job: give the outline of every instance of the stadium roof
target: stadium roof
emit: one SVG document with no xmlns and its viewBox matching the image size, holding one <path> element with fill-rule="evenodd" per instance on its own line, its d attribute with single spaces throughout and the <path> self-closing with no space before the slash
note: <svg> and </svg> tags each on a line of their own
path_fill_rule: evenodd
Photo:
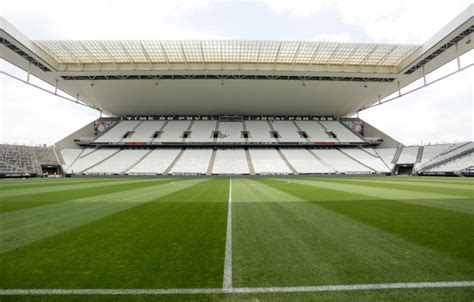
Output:
<svg viewBox="0 0 474 302">
<path fill-rule="evenodd" d="M 301 64 L 306 65 L 313 64 L 346 65 L 385 66 L 398 66 L 402 60 L 415 51 L 420 45 L 406 45 L 316 42 L 268 41 L 211 40 L 196 40 L 128 41 L 123 41 L 34 41 L 37 45 L 60 64 L 93 64 L 116 63 L 146 63 L 150 64 L 189 63 L 239 63 L 262 64 Z"/>
<path fill-rule="evenodd" d="M 200 40 L 124 41 L 31 41 L 0 16 L 0 51 L 1 57 L 80 101 L 109 115 L 226 114 L 251 114 L 326 115 L 343 116 L 350 115 L 379 101 L 474 48 L 471 42 L 474 29 L 474 4 L 463 12 L 422 45 L 277 41 Z"/>
</svg>

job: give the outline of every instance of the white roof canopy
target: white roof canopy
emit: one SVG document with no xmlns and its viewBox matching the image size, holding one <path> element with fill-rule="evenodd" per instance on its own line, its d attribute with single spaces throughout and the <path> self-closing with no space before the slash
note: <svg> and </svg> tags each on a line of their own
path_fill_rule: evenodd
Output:
<svg viewBox="0 0 474 302">
<path fill-rule="evenodd" d="M 458 59 L 458 71 L 461 65 L 460 56 L 473 49 L 474 29 L 474 6 L 473 4 L 421 45 L 319 42 L 309 41 L 185 40 L 75 41 L 31 41 L 0 16 L 0 57 L 51 85 L 53 89 L 65 91 L 76 101 L 98 109 L 108 115 L 227 114 L 255 114 L 322 115 L 345 116 L 353 114 L 376 103 L 421 78 L 454 59 Z"/>
<path fill-rule="evenodd" d="M 416 50 L 420 45 L 373 44 L 365 43 L 306 42 L 278 41 L 213 40 L 174 40 L 152 41 L 147 40 L 103 41 L 89 40 L 85 41 L 32 41 L 60 64 L 93 64 L 116 63 L 215 63 L 292 64 L 353 65 L 376 66 L 398 66 L 400 62 Z"/>
</svg>

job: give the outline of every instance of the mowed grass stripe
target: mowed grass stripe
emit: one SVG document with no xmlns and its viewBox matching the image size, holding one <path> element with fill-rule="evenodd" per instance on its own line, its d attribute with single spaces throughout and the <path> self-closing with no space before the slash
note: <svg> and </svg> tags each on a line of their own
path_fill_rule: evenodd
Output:
<svg viewBox="0 0 474 302">
<path fill-rule="evenodd" d="M 452 257 L 359 221 L 320 206 L 311 200 L 330 203 L 342 200 L 371 199 L 367 196 L 359 196 L 345 192 L 315 188 L 310 188 L 300 185 L 285 186 L 278 183 L 273 187 L 260 180 L 233 180 L 250 186 L 233 186 L 233 265 L 234 287 L 261 287 L 319 285 L 328 284 L 372 283 L 437 280 L 471 280 L 474 266 L 468 261 Z M 309 193 L 306 197 L 288 193 L 292 187 L 297 192 L 305 190 Z M 259 181 L 261 186 L 255 186 Z M 252 203 L 247 200 L 257 200 Z"/>
<path fill-rule="evenodd" d="M 0 239 L 1 237 L 0 253 L 4 253 L 39 240 L 91 222 L 138 205 L 192 186 L 204 180 L 185 180 L 178 186 L 166 183 L 160 183 L 156 185 L 143 188 L 133 189 L 95 196 L 81 198 L 60 203 L 47 205 L 8 213 L 0 215 Z"/>
<path fill-rule="evenodd" d="M 407 183 L 394 181 L 380 181 L 364 178 L 360 179 L 334 179 L 330 182 L 333 182 L 347 184 L 351 184 L 374 187 L 381 188 L 395 189 L 409 191 L 414 191 L 427 193 L 431 193 L 451 195 L 463 198 L 469 198 L 474 199 L 474 189 L 467 185 L 463 185 L 459 188 L 446 187 L 446 185 L 442 184 L 425 183 L 411 182 Z"/>
<path fill-rule="evenodd" d="M 280 182 L 287 182 L 327 189 L 375 197 L 375 198 L 396 200 L 401 202 L 445 209 L 472 214 L 474 214 L 474 208 L 470 199 L 448 194 L 444 194 L 428 192 L 422 192 L 409 190 L 409 188 L 403 190 L 399 189 L 382 188 L 369 185 L 351 184 L 345 184 L 340 182 L 336 179 L 319 178 L 315 179 L 279 179 Z"/>
<path fill-rule="evenodd" d="M 358 182 L 369 182 L 373 184 L 389 184 L 395 186 L 393 187 L 400 186 L 410 186 L 408 187 L 414 186 L 424 188 L 427 190 L 435 189 L 439 189 L 450 190 L 452 194 L 459 190 L 464 193 L 468 192 L 474 195 L 474 182 L 465 182 L 458 184 L 451 183 L 447 183 L 419 181 L 399 181 L 399 178 L 389 178 L 389 180 L 383 180 L 367 178 L 343 178 L 334 180 L 338 180 Z M 458 190 L 452 190 L 456 188 Z"/>
<path fill-rule="evenodd" d="M 58 186 L 51 186 L 30 188 L 26 188 L 19 190 L 4 190 L 0 191 L 0 203 L 3 198 L 24 195 L 28 195 L 41 193 L 61 191 L 69 191 L 67 190 L 86 188 L 91 189 L 100 187 L 105 185 L 101 182 L 92 181 L 94 182 L 89 182 L 74 184 L 70 184 Z M 126 184 L 135 182 L 156 181 L 155 179 L 118 179 L 112 183 L 119 184 Z"/>
<path fill-rule="evenodd" d="M 38 207 L 32 207 L 16 211 L 2 213 L 0 214 L 1 222 L 11 225 L 13 222 L 24 219 L 35 219 L 35 218 L 45 214 L 50 214 L 58 211 L 62 211 L 68 208 L 77 206 L 76 202 L 85 200 L 91 202 L 100 199 L 108 198 L 109 194 L 115 193 L 113 197 L 122 191 L 128 191 L 126 190 L 145 188 L 149 186 L 155 186 L 164 183 L 168 183 L 172 184 L 177 182 L 165 181 L 145 182 L 133 183 L 126 185 L 118 185 L 112 188 L 111 192 L 104 192 L 102 187 L 88 191 L 93 194 L 82 196 L 78 196 L 78 198 L 70 197 L 62 192 L 54 192 L 57 193 L 63 194 L 63 198 L 66 198 L 65 202 L 72 201 L 69 203 L 55 206 L 52 204 L 39 205 Z M 189 186 L 186 182 L 183 186 Z M 118 191 L 117 188 L 121 188 Z M 47 194 L 53 194 L 52 192 Z"/>
<path fill-rule="evenodd" d="M 60 191 L 48 192 L 25 195 L 15 196 L 2 198 L 0 204 L 0 213 L 6 213 L 11 211 L 15 211 L 55 203 L 67 201 L 73 199 L 105 194 L 131 189 L 134 189 L 158 184 L 162 182 L 169 182 L 169 180 L 163 179 L 152 181 L 143 181 L 129 182 L 125 184 L 121 183 L 117 184 L 116 182 L 105 182 L 99 187 L 91 189 L 87 188 L 72 189 L 67 191 Z"/>
<path fill-rule="evenodd" d="M 412 182 L 416 182 L 425 183 L 423 182 L 432 183 L 456 184 L 464 184 L 472 182 L 472 179 L 465 177 L 441 177 L 437 176 L 433 177 L 425 176 L 391 176 L 389 177 L 369 177 L 370 179 L 374 179 L 390 181 L 397 180 L 395 181 Z"/>
<path fill-rule="evenodd" d="M 228 180 L 207 180 L 199 179 L 163 185 L 160 186 L 174 189 L 165 196 L 156 193 L 154 200 L 114 214 L 23 247 L 0 256 L 0 280 L 1 288 L 199 288 L 222 287 L 227 212 Z M 198 185 L 202 182 L 212 182 L 220 185 L 211 187 Z M 188 187 L 183 186 L 184 182 L 189 183 Z"/>
<path fill-rule="evenodd" d="M 437 207 L 433 207 L 411 203 L 400 202 L 394 197 L 388 195 L 383 198 L 374 198 L 369 195 L 354 194 L 352 199 L 336 201 L 321 201 L 313 196 L 322 189 L 320 187 L 312 188 L 305 185 L 301 186 L 296 185 L 291 187 L 285 186 L 278 187 L 284 191 L 290 193 L 349 218 L 371 226 L 430 249 L 443 253 L 450 257 L 464 260 L 474 266 L 474 235 L 474 215 L 466 212 L 448 210 Z M 424 203 L 437 202 L 437 200 L 424 200 Z M 267 183 L 280 183 L 276 180 L 268 180 Z M 471 267 L 472 272 L 474 276 L 474 268 Z M 471 201 L 471 207 L 474 205 Z"/>
<path fill-rule="evenodd" d="M 104 183 L 112 181 L 116 181 L 120 179 L 114 178 L 116 179 L 110 178 L 91 178 L 73 179 L 69 178 L 53 179 L 47 179 L 43 178 L 43 179 L 35 181 L 27 180 L 23 180 L 20 182 L 16 182 L 13 184 L 5 184 L 5 182 L 0 181 L 0 190 L 10 190 L 26 188 L 26 187 L 30 188 L 52 186 L 59 186 L 69 184 L 76 184 L 85 183 L 100 182 Z"/>
</svg>

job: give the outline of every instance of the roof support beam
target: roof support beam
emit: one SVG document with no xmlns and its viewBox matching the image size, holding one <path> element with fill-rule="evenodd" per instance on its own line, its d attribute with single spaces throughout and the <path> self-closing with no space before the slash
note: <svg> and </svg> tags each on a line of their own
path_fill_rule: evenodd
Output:
<svg viewBox="0 0 474 302">
<path fill-rule="evenodd" d="M 282 43 L 284 42 L 280 42 L 278 47 L 274 62 L 274 70 L 276 70 L 277 66 L 278 59 L 281 49 Z"/>
<path fill-rule="evenodd" d="M 179 44 L 180 48 L 184 61 L 186 67 L 186 71 L 188 68 L 188 62 L 183 46 L 181 41 L 179 41 Z"/>
<path fill-rule="evenodd" d="M 256 67 L 257 71 L 258 69 L 260 59 L 261 49 L 262 45 L 260 43 L 259 45 L 257 57 L 256 64 L 257 69 Z"/>
<path fill-rule="evenodd" d="M 163 45 L 162 41 L 159 41 L 159 44 L 164 56 L 167 63 L 169 67 L 169 69 L 171 68 L 171 64 L 167 53 Z"/>
<path fill-rule="evenodd" d="M 152 68 L 153 63 L 151 59 L 142 42 L 143 41 L 140 41 L 138 42 L 145 57 L 150 65 L 151 68 L 149 69 L 153 69 Z"/>
<path fill-rule="evenodd" d="M 202 69 L 207 70 L 207 64 L 205 59 L 204 50 L 202 45 L 202 41 L 199 41 L 199 45 L 200 53 L 202 57 L 202 60 L 204 68 Z"/>
<path fill-rule="evenodd" d="M 291 70 L 293 71 L 294 64 L 297 58 L 301 48 L 302 43 L 300 42 L 298 45 L 294 55 L 292 59 L 291 66 Z"/>
</svg>

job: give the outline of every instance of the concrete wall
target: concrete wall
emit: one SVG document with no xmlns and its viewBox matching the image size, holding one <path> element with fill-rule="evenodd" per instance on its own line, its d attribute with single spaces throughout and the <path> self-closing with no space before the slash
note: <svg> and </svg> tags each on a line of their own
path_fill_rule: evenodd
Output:
<svg viewBox="0 0 474 302">
<path fill-rule="evenodd" d="M 397 147 L 402 144 L 390 136 L 376 128 L 370 124 L 363 120 L 360 120 L 364 122 L 364 136 L 369 137 L 378 137 L 383 139 L 383 141 L 379 146 L 379 148 L 386 148 Z"/>
<path fill-rule="evenodd" d="M 87 124 L 78 130 L 67 136 L 56 143 L 55 145 L 58 149 L 69 148 L 82 148 L 73 141 L 78 138 L 85 137 L 95 137 L 94 128 L 94 123 L 95 121 L 92 122 Z"/>
</svg>

